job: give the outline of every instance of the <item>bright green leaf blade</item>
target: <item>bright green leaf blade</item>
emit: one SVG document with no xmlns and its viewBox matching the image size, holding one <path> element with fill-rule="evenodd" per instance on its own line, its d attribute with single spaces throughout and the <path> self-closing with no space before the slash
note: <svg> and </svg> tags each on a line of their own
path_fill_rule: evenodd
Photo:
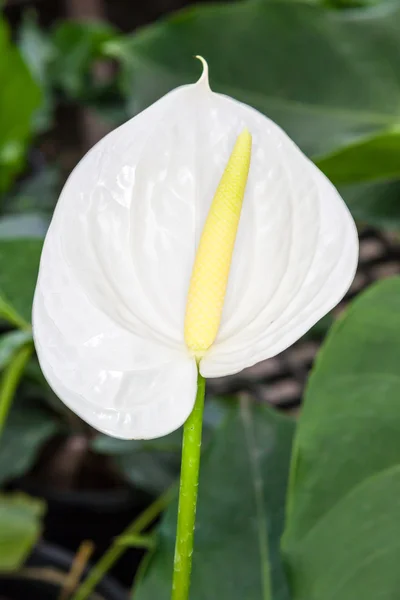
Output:
<svg viewBox="0 0 400 600">
<path fill-rule="evenodd" d="M 35 463 L 39 452 L 47 440 L 59 432 L 60 426 L 52 413 L 30 402 L 21 402 L 16 398 L 7 419 L 4 429 L 0 438 L 0 484 L 22 475 Z"/>
<path fill-rule="evenodd" d="M 32 131 L 32 121 L 34 113 L 41 101 L 41 94 L 40 89 L 33 79 L 18 50 L 10 41 L 8 32 L 5 22 L 0 16 L 0 193 L 4 192 L 9 186 L 15 176 L 22 167 L 28 142 Z"/>
<path fill-rule="evenodd" d="M 344 317 L 333 326 L 319 355 L 306 391 L 304 407 L 297 431 L 288 499 L 288 515 L 283 545 L 292 576 L 294 600 L 320 600 L 360 598 L 367 600 L 377 598 L 373 591 L 379 583 L 381 597 L 396 598 L 390 591 L 393 580 L 388 577 L 379 560 L 371 560 L 370 545 L 360 533 L 357 513 L 362 510 L 362 502 L 369 504 L 370 498 L 357 491 L 359 486 L 368 486 L 371 479 L 400 464 L 400 380 L 398 372 L 398 358 L 400 354 L 400 278 L 396 277 L 376 284 L 354 302 Z M 338 552 L 339 544 L 335 544 L 340 529 L 342 548 L 346 547 L 347 577 L 340 590 L 334 587 L 330 593 L 326 582 L 342 559 L 336 555 L 336 561 L 328 571 L 322 554 L 329 554 L 331 544 Z M 384 532 L 385 543 L 396 555 L 396 561 L 400 561 L 400 548 L 393 547 L 393 535 L 398 535 L 393 525 Z M 389 478 L 386 482 L 389 495 L 396 494 L 396 484 Z M 383 547 L 378 528 L 370 535 L 376 535 L 377 548 Z M 358 494 L 358 504 L 350 501 L 349 494 Z M 369 560 L 370 573 L 366 578 L 364 567 Z M 347 523 L 346 528 L 339 529 L 339 521 Z M 368 586 L 374 576 L 377 585 Z M 379 512 L 373 517 L 378 522 Z M 311 581 L 317 582 L 313 588 Z"/>
<path fill-rule="evenodd" d="M 17 330 L 5 333 L 0 336 L 0 370 L 4 369 L 4 368 L 10 361 L 14 355 L 16 351 L 27 343 L 32 341 L 32 335 L 30 331 L 22 331 Z"/>
<path fill-rule="evenodd" d="M 354 218 L 358 221 L 389 229 L 399 230 L 400 226 L 400 181 L 393 182 L 381 182 L 366 184 L 341 186 L 339 190 L 351 211 Z"/>
<path fill-rule="evenodd" d="M 20 494 L 14 494 L 10 495 L 0 495 L 0 571 L 7 571 L 19 568 L 37 540 L 41 531 L 41 518 L 44 513 L 44 505 L 42 501 Z"/>
<path fill-rule="evenodd" d="M 19 326 L 23 326 L 30 323 L 33 298 L 43 241 L 42 239 L 0 239 L 0 315 Z"/>
<path fill-rule="evenodd" d="M 19 30 L 18 42 L 23 57 L 26 63 L 29 67 L 36 80 L 43 85 L 47 85 L 47 66 L 51 59 L 54 52 L 47 33 L 39 27 L 36 13 L 28 12 L 23 15 L 23 20 Z"/>
<path fill-rule="evenodd" d="M 400 131 L 393 131 L 379 134 L 373 137 L 358 141 L 329 155 L 316 160 L 318 167 L 337 185 L 365 182 L 380 180 L 395 179 L 400 177 Z"/>
<path fill-rule="evenodd" d="M 54 50 L 50 41 L 48 33 L 41 29 L 38 23 L 36 14 L 28 12 L 23 15 L 23 20 L 18 32 L 18 44 L 25 62 L 29 68 L 33 78 L 41 88 L 43 99 L 40 109 L 35 113 L 34 122 L 36 132 L 41 132 L 47 130 L 53 124 L 54 101 L 51 86 L 51 82 L 48 76 L 49 65 L 53 56 Z"/>
<path fill-rule="evenodd" d="M 268 561 L 264 560 L 268 552 L 266 541 L 268 536 L 274 594 L 274 600 L 288 600 L 286 583 L 279 558 L 279 540 L 283 525 L 284 501 L 292 437 L 294 426 L 291 420 L 281 417 L 265 407 L 244 403 L 235 410 L 215 436 L 201 466 L 191 596 L 191 600 L 209 600 L 215 598 L 234 600 L 269 600 L 263 581 L 268 575 Z M 144 579 L 140 582 L 133 596 L 137 600 L 167 600 L 170 596 L 177 507 L 176 503 L 168 509 L 159 531 L 159 544 Z"/>
<path fill-rule="evenodd" d="M 44 236 L 47 228 L 48 222 L 44 216 L 39 214 L 23 214 L 21 215 L 8 215 L 0 220 L 0 316 L 19 327 L 29 328 L 33 298 L 35 288 Z"/>
<path fill-rule="evenodd" d="M 291 558 L 293 576 L 294 600 L 353 600 L 357 599 L 370 600 L 381 598 L 396 600 L 399 596 L 400 577 L 398 568 L 400 557 L 400 540 L 398 534 L 397 525 L 400 521 L 400 464 L 381 472 L 377 475 L 369 478 L 341 500 L 309 533 L 300 544 L 292 549 Z"/>
<path fill-rule="evenodd" d="M 110 24 L 99 22 L 84 22 L 64 21 L 54 29 L 52 36 L 53 49 L 54 53 L 49 72 L 49 76 L 53 84 L 69 96 L 76 99 L 85 97 L 90 83 L 90 71 L 96 59 L 104 55 L 106 46 L 116 35 L 114 28 Z"/>
</svg>

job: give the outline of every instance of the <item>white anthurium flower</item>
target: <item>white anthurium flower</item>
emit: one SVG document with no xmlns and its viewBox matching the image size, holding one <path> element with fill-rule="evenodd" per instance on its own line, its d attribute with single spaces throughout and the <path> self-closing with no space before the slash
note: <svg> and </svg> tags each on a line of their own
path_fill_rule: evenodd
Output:
<svg viewBox="0 0 400 600">
<path fill-rule="evenodd" d="M 165 435 L 181 426 L 192 411 L 196 394 L 197 364 L 204 378 L 230 375 L 285 350 L 340 301 L 353 280 L 358 258 L 358 238 L 353 219 L 335 188 L 275 123 L 249 106 L 210 90 L 206 63 L 199 82 L 176 89 L 100 141 L 78 164 L 64 187 L 44 244 L 34 304 L 33 321 L 35 342 L 42 369 L 53 390 L 76 413 L 99 430 L 115 437 L 145 439 Z"/>
</svg>

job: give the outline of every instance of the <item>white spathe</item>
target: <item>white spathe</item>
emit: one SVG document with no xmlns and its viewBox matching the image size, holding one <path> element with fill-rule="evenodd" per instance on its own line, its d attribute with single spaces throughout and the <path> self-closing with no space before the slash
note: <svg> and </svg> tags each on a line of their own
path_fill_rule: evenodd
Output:
<svg viewBox="0 0 400 600">
<path fill-rule="evenodd" d="M 182 425 L 194 406 L 197 374 L 195 359 L 189 354 L 184 341 L 184 322 L 187 293 L 198 241 L 217 186 L 238 135 L 247 127 L 253 136 L 252 160 L 234 252 L 220 329 L 215 342 L 199 364 L 203 377 L 217 377 L 232 374 L 285 350 L 340 301 L 353 280 L 358 260 L 358 239 L 354 221 L 336 189 L 275 123 L 249 106 L 209 90 L 206 68 L 197 84 L 180 87 L 102 139 L 78 164 L 63 189 L 44 245 L 33 309 L 34 338 L 42 370 L 53 390 L 78 415 L 99 430 L 115 437 L 145 439 L 165 435 Z"/>
</svg>

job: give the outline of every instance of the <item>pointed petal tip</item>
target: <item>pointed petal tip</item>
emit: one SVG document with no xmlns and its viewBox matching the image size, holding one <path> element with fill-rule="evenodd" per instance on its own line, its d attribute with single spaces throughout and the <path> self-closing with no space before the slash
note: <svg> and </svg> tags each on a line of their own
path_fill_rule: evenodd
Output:
<svg viewBox="0 0 400 600">
<path fill-rule="evenodd" d="M 207 61 L 201 56 L 199 55 L 195 55 L 194 58 L 198 59 L 202 64 L 203 67 L 203 71 L 198 81 L 197 80 L 197 84 L 201 84 L 205 85 L 207 89 L 211 89 L 209 83 L 209 70 Z"/>
</svg>

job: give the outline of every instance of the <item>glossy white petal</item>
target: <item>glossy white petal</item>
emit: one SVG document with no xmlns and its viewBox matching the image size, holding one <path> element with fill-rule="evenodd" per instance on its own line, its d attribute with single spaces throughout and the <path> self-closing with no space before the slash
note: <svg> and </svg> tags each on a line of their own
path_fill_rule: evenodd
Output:
<svg viewBox="0 0 400 600">
<path fill-rule="evenodd" d="M 260 361 L 278 354 L 296 341 L 322 317 L 339 302 L 351 284 L 356 270 L 358 258 L 358 237 L 354 222 L 345 204 L 332 184 L 298 148 L 278 126 L 251 108 L 226 99 L 220 101 L 225 115 L 229 114 L 228 103 L 232 104 L 231 110 L 244 122 L 253 134 L 253 155 L 242 213 L 242 220 L 236 244 L 224 312 L 217 340 L 201 362 L 200 371 L 206 377 L 216 377 L 235 373 Z"/>
<path fill-rule="evenodd" d="M 192 121 L 195 107 L 190 98 L 194 97 L 190 87 L 176 90 L 130 121 L 107 136 L 86 155 L 73 172 L 66 184 L 59 201 L 54 220 L 59 226 L 64 260 L 69 264 L 90 299 L 112 319 L 133 332 L 152 335 L 174 348 L 184 348 L 182 327 L 187 285 L 195 250 L 194 235 L 194 211 L 196 194 L 193 163 L 195 155 Z"/>
<path fill-rule="evenodd" d="M 253 138 L 252 159 L 218 339 L 200 363 L 202 374 L 209 377 L 230 374 L 285 349 L 337 303 L 352 281 L 357 259 L 357 236 L 353 221 L 334 188 L 274 123 L 250 107 L 211 91 L 204 77 L 198 84 L 177 89 L 102 140 L 82 159 L 64 187 L 45 243 L 34 305 L 34 336 L 42 368 L 50 384 L 63 401 L 95 427 L 117 437 L 148 438 L 166 434 L 182 424 L 190 412 L 195 398 L 196 367 L 184 344 L 184 322 L 187 293 L 197 245 L 211 202 L 238 134 L 247 127 Z"/>
<path fill-rule="evenodd" d="M 62 255 L 61 236 L 56 220 L 48 234 L 43 252 L 39 279 L 35 295 L 33 321 L 35 343 L 43 373 L 56 394 L 75 412 L 95 428 L 114 437 L 144 439 L 162 436 L 180 427 L 193 409 L 196 391 L 197 369 L 194 360 L 190 358 L 184 349 L 177 350 L 166 346 L 150 336 L 136 334 L 114 321 L 93 303 L 85 292 L 73 269 L 68 266 Z"/>
<path fill-rule="evenodd" d="M 183 339 L 183 323 L 188 281 L 195 252 L 194 232 L 196 191 L 193 177 L 195 156 L 193 118 L 197 106 L 191 99 L 196 97 L 192 86 L 176 90 L 135 118 L 106 137 L 87 154 L 72 173 L 63 190 L 45 242 L 34 306 L 34 337 L 42 368 L 51 386 L 63 401 L 94 427 L 117 437 L 130 438 L 148 438 L 161 436 L 178 428 L 189 415 L 195 401 L 197 372 L 194 359 L 188 355 Z"/>
</svg>

